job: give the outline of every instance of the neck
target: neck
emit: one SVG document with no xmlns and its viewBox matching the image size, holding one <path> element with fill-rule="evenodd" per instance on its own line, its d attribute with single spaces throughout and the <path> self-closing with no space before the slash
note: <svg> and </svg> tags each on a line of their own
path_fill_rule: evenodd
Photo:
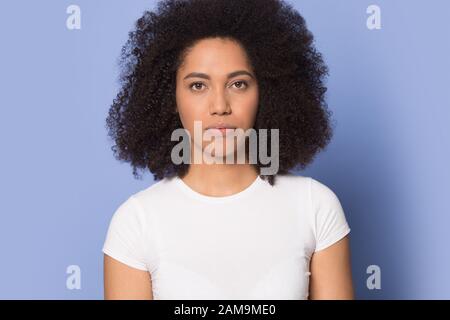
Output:
<svg viewBox="0 0 450 320">
<path fill-rule="evenodd" d="M 223 164 L 215 164 L 199 163 L 201 164 L 190 163 L 187 174 L 181 179 L 194 190 L 202 194 L 210 196 L 225 196 L 237 193 L 245 189 L 255 181 L 259 174 L 257 168 L 254 164 L 248 164 L 248 159 L 247 156 L 244 164 L 228 164 L 224 162 Z"/>
</svg>

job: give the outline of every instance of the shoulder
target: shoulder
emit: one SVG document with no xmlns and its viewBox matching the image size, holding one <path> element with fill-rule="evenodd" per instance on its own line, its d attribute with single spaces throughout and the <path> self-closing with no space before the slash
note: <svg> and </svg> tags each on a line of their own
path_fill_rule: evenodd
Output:
<svg viewBox="0 0 450 320">
<path fill-rule="evenodd" d="M 125 226 L 128 228 L 139 229 L 143 222 L 143 217 L 135 198 L 134 199 L 134 195 L 130 195 L 123 201 L 117 206 L 111 218 L 111 223 L 110 221 L 111 228 L 121 228 Z"/>
<path fill-rule="evenodd" d="M 317 196 L 328 198 L 337 196 L 332 189 L 326 184 L 310 176 L 300 175 L 295 175 L 291 173 L 286 174 L 278 175 L 276 179 L 276 184 L 278 183 L 280 187 L 292 187 L 308 189 L 308 191 L 315 196 Z"/>
<path fill-rule="evenodd" d="M 350 227 L 347 221 L 345 212 L 337 195 L 328 185 L 315 179 L 311 178 L 310 197 L 314 220 L 313 227 L 316 239 L 316 246 L 315 251 L 321 250 L 331 245 L 341 239 L 350 232 Z"/>
<path fill-rule="evenodd" d="M 166 177 L 161 180 L 155 182 L 149 186 L 137 192 L 132 195 L 138 202 L 141 201 L 152 198 L 157 198 L 165 196 L 169 196 L 173 194 L 174 190 L 175 181 L 176 177 Z"/>
<path fill-rule="evenodd" d="M 300 175 L 295 175 L 291 173 L 286 173 L 288 174 L 279 174 L 276 176 L 275 183 L 275 187 L 282 189 L 297 191 L 304 189 L 308 189 L 310 184 L 310 179 L 312 179 L 308 176 Z"/>
<path fill-rule="evenodd" d="M 147 187 L 131 194 L 117 206 L 112 219 L 117 222 L 126 223 L 133 222 L 139 224 L 144 223 L 149 213 L 147 209 L 149 205 L 156 205 L 158 199 L 160 199 L 170 191 L 169 182 L 166 178 L 162 180 L 158 181 Z"/>
<path fill-rule="evenodd" d="M 310 192 L 310 199 L 313 206 L 325 206 L 340 207 L 340 202 L 338 197 L 336 193 L 326 184 L 314 178 L 310 177 L 309 181 L 310 185 L 309 184 Z"/>
<path fill-rule="evenodd" d="M 163 178 L 163 179 L 152 183 L 151 185 L 134 193 L 130 195 L 126 202 L 129 202 L 133 205 L 139 210 L 148 212 L 150 208 L 156 209 L 160 205 L 167 205 L 167 200 L 173 199 L 174 190 L 174 178 Z"/>
<path fill-rule="evenodd" d="M 130 247 L 139 245 L 143 239 L 147 239 L 150 229 L 153 233 L 153 220 L 154 212 L 159 211 L 157 200 L 161 198 L 161 195 L 165 193 L 167 188 L 167 180 L 160 180 L 147 187 L 129 195 L 117 205 L 111 217 L 107 236 L 108 242 L 123 242 Z"/>
<path fill-rule="evenodd" d="M 282 194 L 287 194 L 288 197 L 301 205 L 302 210 L 309 212 L 313 220 L 329 217 L 336 213 L 340 215 L 343 211 L 341 203 L 336 193 L 328 185 L 321 181 L 310 176 L 288 174 L 284 175 L 280 175 L 275 183 L 278 184 L 278 189 L 281 190 Z"/>
<path fill-rule="evenodd" d="M 129 195 L 119 206 L 114 214 L 115 218 L 118 222 L 127 223 L 133 222 L 134 225 L 141 225 L 145 229 L 156 223 L 155 219 L 164 214 L 176 204 L 174 195 L 178 191 L 173 177 L 171 178 L 164 178 L 152 183 L 151 185 Z"/>
<path fill-rule="evenodd" d="M 326 184 L 310 176 L 302 175 L 296 175 L 289 173 L 290 174 L 277 175 L 275 182 L 275 187 L 281 192 L 297 198 L 300 197 L 303 202 L 309 202 L 314 207 L 321 204 L 334 204 L 338 199 L 336 193 Z"/>
</svg>

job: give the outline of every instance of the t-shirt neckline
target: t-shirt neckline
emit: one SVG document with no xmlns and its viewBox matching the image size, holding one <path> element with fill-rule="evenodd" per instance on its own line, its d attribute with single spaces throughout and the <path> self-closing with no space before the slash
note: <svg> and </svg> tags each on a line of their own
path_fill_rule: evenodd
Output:
<svg viewBox="0 0 450 320">
<path fill-rule="evenodd" d="M 258 175 L 254 181 L 248 186 L 243 190 L 234 194 L 225 196 L 210 196 L 202 194 L 194 190 L 189 186 L 180 178 L 177 176 L 174 177 L 174 181 L 177 186 L 185 193 L 192 198 L 211 203 L 215 203 L 226 202 L 239 199 L 249 195 L 252 193 L 266 182 Z"/>
</svg>

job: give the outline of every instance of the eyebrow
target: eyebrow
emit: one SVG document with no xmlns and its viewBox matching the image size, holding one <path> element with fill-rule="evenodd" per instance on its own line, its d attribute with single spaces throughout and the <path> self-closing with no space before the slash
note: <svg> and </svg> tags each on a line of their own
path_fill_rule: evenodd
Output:
<svg viewBox="0 0 450 320">
<path fill-rule="evenodd" d="M 227 79 L 229 79 L 239 75 L 247 75 L 251 77 L 251 78 L 255 78 L 254 77 L 250 72 L 243 70 L 238 70 L 227 75 Z M 184 80 L 188 78 L 195 77 L 202 78 L 210 80 L 210 76 L 204 73 L 194 72 L 192 72 L 185 76 L 183 79 Z"/>
</svg>

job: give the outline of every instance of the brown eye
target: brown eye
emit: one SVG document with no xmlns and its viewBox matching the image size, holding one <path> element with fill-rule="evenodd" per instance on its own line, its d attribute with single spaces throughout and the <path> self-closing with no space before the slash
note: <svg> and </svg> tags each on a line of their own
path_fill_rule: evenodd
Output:
<svg viewBox="0 0 450 320">
<path fill-rule="evenodd" d="M 245 89 L 247 86 L 247 82 L 243 81 L 238 81 L 236 82 L 232 85 L 236 85 L 237 83 L 237 88 L 240 89 Z"/>
<path fill-rule="evenodd" d="M 191 90 L 194 89 L 196 89 L 192 91 L 200 91 L 203 85 L 203 83 L 199 82 L 194 82 L 196 83 L 192 83 L 190 86 Z"/>
</svg>

